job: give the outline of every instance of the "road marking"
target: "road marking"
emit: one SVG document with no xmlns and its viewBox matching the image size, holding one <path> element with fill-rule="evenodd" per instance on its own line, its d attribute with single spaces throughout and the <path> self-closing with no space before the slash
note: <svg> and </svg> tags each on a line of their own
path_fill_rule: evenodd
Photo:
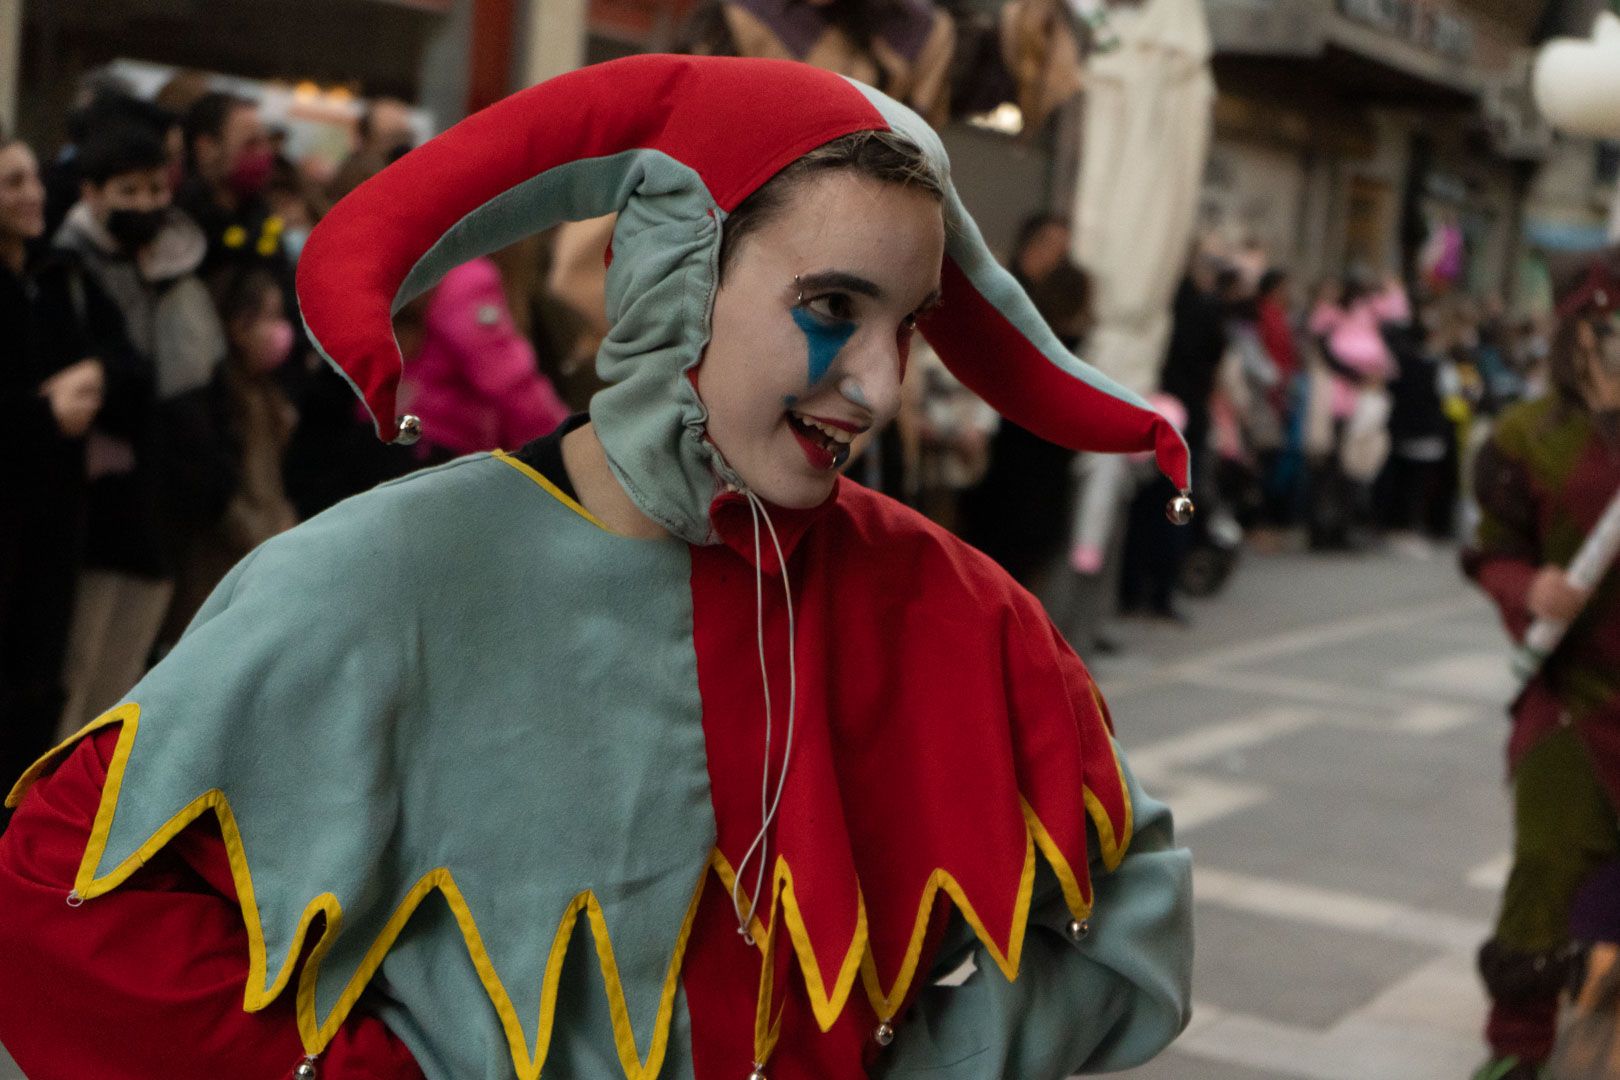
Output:
<svg viewBox="0 0 1620 1080">
<path fill-rule="evenodd" d="M 1487 1007 L 1467 955 L 1453 953 L 1422 965 L 1325 1031 L 1291 1025 L 1195 1002 L 1193 1022 L 1173 1047 L 1181 1055 L 1312 1080 L 1366 1080 L 1371 1077 L 1399 1080 L 1449 1080 L 1468 1075 L 1485 1056 L 1478 1032 Z"/>
<path fill-rule="evenodd" d="M 1393 673 L 1388 681 L 1391 686 L 1461 698 L 1481 704 L 1505 708 L 1518 693 L 1518 685 L 1509 667 L 1509 654 L 1505 648 L 1488 652 L 1473 651 L 1446 656 L 1431 662 L 1403 668 Z"/>
<path fill-rule="evenodd" d="M 1175 769 L 1187 767 L 1271 741 L 1321 723 L 1324 718 L 1315 710 L 1289 706 L 1277 706 L 1238 718 L 1194 728 L 1186 733 L 1130 748 L 1128 752 L 1129 762 L 1140 776 L 1161 776 Z"/>
<path fill-rule="evenodd" d="M 1266 917 L 1321 926 L 1442 949 L 1470 952 L 1489 934 L 1489 926 L 1483 922 L 1372 897 L 1195 865 L 1193 877 L 1195 902 Z"/>
<path fill-rule="evenodd" d="M 1176 776 L 1163 778 L 1153 781 L 1156 796 L 1172 807 L 1175 830 L 1178 837 L 1184 838 L 1189 833 L 1214 821 L 1248 809 L 1268 800 L 1272 794 L 1269 788 L 1251 784 L 1236 783 L 1199 777 Z"/>
<path fill-rule="evenodd" d="M 1183 680 L 1186 673 L 1252 664 L 1331 644 L 1336 644 L 1377 632 L 1408 628 L 1414 624 L 1486 610 L 1485 600 L 1470 594 L 1449 601 L 1433 601 L 1378 613 L 1323 623 L 1274 635 L 1251 642 L 1210 651 L 1186 660 L 1157 666 L 1140 676 L 1109 680 L 1103 689 L 1110 702 L 1119 696 Z"/>
<path fill-rule="evenodd" d="M 1511 852 L 1505 852 L 1477 866 L 1468 872 L 1466 879 L 1468 886 L 1495 893 L 1500 893 L 1505 886 L 1511 868 L 1512 858 Z"/>
</svg>

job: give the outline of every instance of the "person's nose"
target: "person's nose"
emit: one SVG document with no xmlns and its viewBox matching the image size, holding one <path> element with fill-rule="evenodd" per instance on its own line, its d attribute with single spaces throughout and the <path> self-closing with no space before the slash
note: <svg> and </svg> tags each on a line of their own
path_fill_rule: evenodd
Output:
<svg viewBox="0 0 1620 1080">
<path fill-rule="evenodd" d="M 893 418 L 899 412 L 904 361 L 899 337 L 891 334 L 873 340 L 856 350 L 850 350 L 844 371 L 839 374 L 838 387 L 841 395 L 869 413 L 874 426 L 880 426 Z"/>
</svg>

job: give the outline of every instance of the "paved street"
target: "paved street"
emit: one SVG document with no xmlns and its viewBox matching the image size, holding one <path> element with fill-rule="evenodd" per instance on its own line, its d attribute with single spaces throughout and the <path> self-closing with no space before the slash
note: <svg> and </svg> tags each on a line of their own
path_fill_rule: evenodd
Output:
<svg viewBox="0 0 1620 1080">
<path fill-rule="evenodd" d="M 1173 1051 L 1129 1076 L 1137 1080 L 1456 1080 L 1478 1063 L 1477 1028 L 1484 1008 L 1472 974 L 1471 953 L 1485 933 L 1504 866 L 1509 824 L 1500 786 L 1501 704 L 1508 692 L 1505 648 L 1487 606 L 1460 579 L 1450 557 L 1421 561 L 1378 556 L 1328 558 L 1297 556 L 1249 557 L 1223 595 L 1189 606 L 1191 628 L 1127 623 L 1125 655 L 1093 664 L 1135 768 L 1148 788 L 1171 803 L 1196 862 L 1198 952 L 1195 1020 Z M 0 1080 L 19 1076 L 0 1060 Z"/>
<path fill-rule="evenodd" d="M 1130 757 L 1144 784 L 1175 807 L 1181 839 L 1194 851 L 1197 939 L 1194 1021 L 1176 1047 L 1152 1065 L 1126 1074 L 1139 1080 L 1448 1080 L 1466 1076 L 1482 1057 L 1476 1035 L 1485 1007 L 1472 972 L 1471 954 L 1486 933 L 1504 868 L 1510 825 L 1499 782 L 1503 702 L 1509 693 L 1504 642 L 1485 603 L 1461 581 L 1451 558 L 1251 556 L 1222 597 L 1189 608 L 1196 621 L 1190 630 L 1127 623 L 1128 654 L 1094 665 Z"/>
</svg>

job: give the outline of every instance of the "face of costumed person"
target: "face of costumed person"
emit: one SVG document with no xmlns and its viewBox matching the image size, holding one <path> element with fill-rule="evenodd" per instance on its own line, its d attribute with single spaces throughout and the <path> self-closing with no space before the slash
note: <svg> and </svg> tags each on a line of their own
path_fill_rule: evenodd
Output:
<svg viewBox="0 0 1620 1080">
<path fill-rule="evenodd" d="M 940 200 L 926 190 L 877 180 L 846 170 L 832 170 L 795 180 L 782 206 L 729 251 L 714 305 L 711 338 L 696 373 L 698 391 L 708 411 L 707 433 L 725 460 L 759 497 L 780 506 L 803 509 L 827 499 L 853 439 L 892 420 L 899 409 L 900 387 L 918 315 L 938 298 L 945 238 Z"/>
</svg>

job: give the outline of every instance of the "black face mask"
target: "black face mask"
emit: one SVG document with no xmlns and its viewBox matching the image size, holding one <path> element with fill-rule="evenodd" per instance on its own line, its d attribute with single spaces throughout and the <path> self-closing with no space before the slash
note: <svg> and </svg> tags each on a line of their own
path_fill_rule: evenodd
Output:
<svg viewBox="0 0 1620 1080">
<path fill-rule="evenodd" d="M 161 230 L 168 213 L 167 209 L 142 210 L 119 209 L 110 212 L 106 225 L 107 231 L 127 253 L 133 253 L 143 248 L 153 240 Z"/>
</svg>

